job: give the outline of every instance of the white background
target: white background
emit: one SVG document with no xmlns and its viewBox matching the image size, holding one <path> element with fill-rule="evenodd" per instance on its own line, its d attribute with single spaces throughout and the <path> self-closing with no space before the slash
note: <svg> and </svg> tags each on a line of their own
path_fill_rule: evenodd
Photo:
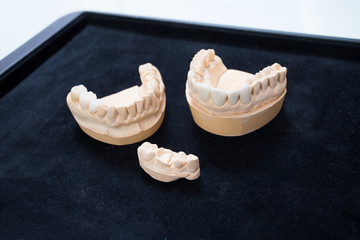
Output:
<svg viewBox="0 0 360 240">
<path fill-rule="evenodd" d="M 0 60 L 20 46 L 60 17 L 72 12 L 85 10 L 169 19 L 192 21 L 196 22 L 275 30 L 331 36 L 360 39 L 360 0 L 274 0 L 245 1 L 227 0 L 179 0 L 175 1 L 165 0 L 140 1 L 120 0 L 64 0 L 60 1 L 42 0 L 12 0 L 8 1 L 0 0 Z"/>
</svg>

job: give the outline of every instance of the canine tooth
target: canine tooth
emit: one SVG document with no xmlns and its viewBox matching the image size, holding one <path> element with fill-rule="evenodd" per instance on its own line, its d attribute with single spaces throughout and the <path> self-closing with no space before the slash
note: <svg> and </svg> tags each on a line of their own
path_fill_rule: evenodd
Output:
<svg viewBox="0 0 360 240">
<path fill-rule="evenodd" d="M 136 109 L 138 113 L 141 113 L 143 110 L 144 101 L 145 100 L 142 99 L 138 100 L 134 103 L 136 103 Z"/>
<path fill-rule="evenodd" d="M 111 106 L 109 110 L 108 109 L 108 113 L 107 115 L 110 122 L 115 122 L 115 121 L 119 114 L 115 107 Z"/>
<path fill-rule="evenodd" d="M 200 83 L 197 86 L 197 91 L 200 98 L 205 102 L 207 102 L 209 98 L 210 92 L 210 86 L 208 84 Z"/>
<path fill-rule="evenodd" d="M 173 164 L 175 167 L 176 168 L 182 168 L 185 164 L 186 160 L 186 156 L 187 157 L 185 153 L 181 151 L 181 152 L 176 153 L 172 159 L 173 160 Z"/>
<path fill-rule="evenodd" d="M 285 67 L 280 67 L 282 68 L 278 71 L 280 76 L 279 77 L 278 79 L 280 83 L 284 82 L 284 81 L 286 77 L 287 72 L 287 68 Z"/>
<path fill-rule="evenodd" d="M 136 111 L 136 107 L 135 102 L 132 102 L 131 104 L 127 106 L 127 111 L 128 109 L 129 114 L 131 117 L 135 117 L 137 113 Z"/>
<path fill-rule="evenodd" d="M 78 101 L 79 101 L 79 97 L 81 93 L 83 93 L 87 92 L 87 88 L 83 85 L 80 85 L 72 87 L 71 92 L 71 100 L 75 102 Z"/>
<path fill-rule="evenodd" d="M 257 95 L 259 93 L 260 89 L 260 85 L 261 85 L 259 81 L 256 81 L 252 83 L 253 93 L 255 95 Z"/>
<path fill-rule="evenodd" d="M 102 102 L 98 99 L 92 99 L 91 101 L 90 99 L 89 106 L 89 111 L 92 113 L 96 113 L 97 109 L 97 108 L 101 103 Z"/>
<path fill-rule="evenodd" d="M 81 93 L 79 97 L 79 102 L 82 109 L 86 109 L 90 106 L 89 105 L 90 100 L 97 99 L 96 94 L 92 93 L 94 92 L 88 91 L 90 92 Z"/>
<path fill-rule="evenodd" d="M 188 168 L 190 171 L 194 171 L 198 168 L 199 164 L 199 161 L 198 157 L 192 154 L 189 154 L 186 159 L 186 163 Z"/>
<path fill-rule="evenodd" d="M 251 91 L 252 89 L 250 85 L 248 84 L 242 84 L 244 85 L 240 86 L 239 93 L 240 91 L 240 97 L 241 101 L 245 104 L 248 104 L 250 102 L 251 98 Z"/>
<path fill-rule="evenodd" d="M 144 101 L 144 109 L 147 110 L 150 108 L 151 100 L 151 96 L 150 95 L 146 95 L 143 97 Z"/>
<path fill-rule="evenodd" d="M 97 113 L 100 118 L 102 118 L 106 115 L 107 111 L 104 107 L 105 106 L 99 105 L 98 105 L 96 109 Z"/>
<path fill-rule="evenodd" d="M 169 168 L 171 165 L 171 158 L 173 154 L 172 151 L 171 151 L 167 149 L 161 148 L 157 151 L 156 158 L 158 165 L 164 168 Z"/>
<path fill-rule="evenodd" d="M 264 91 L 265 90 L 267 89 L 268 82 L 268 78 L 266 77 L 264 77 L 260 79 L 261 87 Z"/>
<path fill-rule="evenodd" d="M 228 91 L 227 94 L 228 99 L 230 104 L 232 105 L 236 104 L 239 98 L 239 89 L 235 89 L 235 90 Z"/>
<path fill-rule="evenodd" d="M 212 100 L 215 105 L 220 106 L 224 105 L 224 104 L 226 100 L 226 92 L 224 90 L 212 87 L 211 88 L 211 96 Z"/>
<path fill-rule="evenodd" d="M 279 73 L 276 72 L 272 72 L 269 76 L 269 84 L 271 88 L 274 88 L 276 85 L 276 83 L 279 77 Z"/>
<path fill-rule="evenodd" d="M 119 114 L 120 117 L 124 120 L 126 120 L 127 119 L 129 114 L 127 108 L 123 106 L 124 107 L 121 107 L 117 108 L 117 110 Z"/>
</svg>

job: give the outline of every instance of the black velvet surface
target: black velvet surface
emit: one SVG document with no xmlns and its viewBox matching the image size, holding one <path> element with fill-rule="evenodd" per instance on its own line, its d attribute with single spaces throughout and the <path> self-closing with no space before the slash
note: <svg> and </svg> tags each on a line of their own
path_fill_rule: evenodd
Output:
<svg viewBox="0 0 360 240">
<path fill-rule="evenodd" d="M 61 49 L 0 100 L 0 178 L 0 239 L 136 239 L 140 238 L 169 239 L 217 239 L 221 238 L 260 239 L 359 239 L 360 229 L 359 98 L 360 61 L 350 60 L 291 51 L 271 50 L 239 41 L 223 44 L 220 36 L 203 39 L 184 34 L 183 38 L 173 36 L 171 32 L 160 34 L 142 33 L 141 31 L 92 25 L 88 25 Z M 141 143 L 124 146 L 112 146 L 94 140 L 81 131 L 67 107 L 65 98 L 71 87 L 81 83 L 101 97 L 140 83 L 137 67 L 149 61 L 160 70 L 166 87 L 167 103 L 165 119 L 159 130 L 147 140 L 160 146 L 197 155 L 200 159 L 201 175 L 196 181 L 179 180 L 172 183 L 161 183 L 148 176 L 138 164 L 136 149 Z M 288 68 L 288 90 L 282 110 L 275 119 L 259 130 L 241 137 L 220 137 L 204 131 L 194 123 L 185 98 L 185 83 L 190 61 L 196 52 L 203 48 L 213 48 L 228 68 L 239 69 L 253 73 L 275 62 Z"/>
</svg>

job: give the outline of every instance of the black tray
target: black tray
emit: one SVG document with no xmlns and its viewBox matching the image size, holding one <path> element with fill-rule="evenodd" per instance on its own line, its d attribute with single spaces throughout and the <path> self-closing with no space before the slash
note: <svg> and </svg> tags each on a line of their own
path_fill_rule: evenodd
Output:
<svg viewBox="0 0 360 240">
<path fill-rule="evenodd" d="M 209 26 L 83 12 L 69 15 L 59 20 L 0 62 L 0 140 L 0 197 L 0 238 L 57 239 L 79 238 L 90 239 L 142 238 L 171 239 L 183 238 L 306 239 L 311 238 L 334 239 L 354 239 L 360 236 L 360 172 L 359 155 L 360 41 L 331 38 Z M 140 143 L 120 147 L 101 143 L 89 137 L 80 130 L 66 105 L 65 98 L 72 86 L 82 83 L 101 97 L 139 83 L 137 66 L 150 61 L 160 70 L 166 86 L 167 104 L 165 119 L 161 127 L 148 141 L 173 150 L 196 154 L 200 157 L 201 177 L 194 181 L 181 180 L 171 183 L 161 183 L 151 178 L 139 167 L 136 150 Z M 259 130 L 241 137 L 221 137 L 205 132 L 193 122 L 185 97 L 185 83 L 190 61 L 196 52 L 203 48 L 214 48 L 227 67 L 254 73 L 275 61 L 288 68 L 288 90 L 282 110 L 275 119 Z"/>
</svg>

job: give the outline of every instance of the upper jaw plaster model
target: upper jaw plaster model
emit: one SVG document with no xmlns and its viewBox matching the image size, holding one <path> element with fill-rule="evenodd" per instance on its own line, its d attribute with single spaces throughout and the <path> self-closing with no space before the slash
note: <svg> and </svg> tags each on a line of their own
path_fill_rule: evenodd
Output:
<svg viewBox="0 0 360 240">
<path fill-rule="evenodd" d="M 246 72 L 226 68 L 221 59 L 216 55 L 214 50 L 210 49 L 208 50 L 200 50 L 194 57 L 190 65 L 186 87 L 186 97 L 195 122 L 202 128 L 212 133 L 225 136 L 239 136 L 253 131 L 263 126 L 275 117 L 280 110 L 286 93 L 286 80 L 287 69 L 276 63 L 271 66 L 265 68 L 254 75 Z"/>
<path fill-rule="evenodd" d="M 139 70 L 142 86 L 134 86 L 111 95 L 98 99 L 96 95 L 92 92 L 87 90 L 83 85 L 79 85 L 72 88 L 66 99 L 69 108 L 75 119 L 83 131 L 92 137 L 100 141 L 116 145 L 124 145 L 138 142 L 150 136 L 158 130 L 164 118 L 165 108 L 166 103 L 165 90 L 162 78 L 158 69 L 149 63 L 139 66 Z"/>
<path fill-rule="evenodd" d="M 192 154 L 187 155 L 183 152 L 176 153 L 168 149 L 162 148 L 158 148 L 157 144 L 152 144 L 148 142 L 144 142 L 138 149 L 138 156 L 140 165 L 144 170 L 148 174 L 155 179 L 164 182 L 169 182 L 174 181 L 180 178 L 185 178 L 189 180 L 197 179 L 200 175 L 199 161 L 198 157 Z"/>
</svg>

